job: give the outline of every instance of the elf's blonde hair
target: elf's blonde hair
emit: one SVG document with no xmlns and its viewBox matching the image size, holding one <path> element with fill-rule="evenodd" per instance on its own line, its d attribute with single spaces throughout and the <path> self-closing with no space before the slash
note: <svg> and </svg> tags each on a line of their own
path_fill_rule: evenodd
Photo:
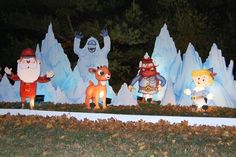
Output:
<svg viewBox="0 0 236 157">
<path fill-rule="evenodd" d="M 213 84 L 214 80 L 214 78 L 211 71 L 207 69 L 204 69 L 200 70 L 193 70 L 192 73 L 192 77 L 195 77 L 204 75 L 208 76 L 210 80 L 210 84 Z"/>
</svg>

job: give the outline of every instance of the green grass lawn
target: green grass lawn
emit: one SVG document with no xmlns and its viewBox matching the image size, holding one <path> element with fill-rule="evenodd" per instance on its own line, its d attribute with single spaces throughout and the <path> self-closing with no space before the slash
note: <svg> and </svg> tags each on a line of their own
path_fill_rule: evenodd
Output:
<svg viewBox="0 0 236 157">
<path fill-rule="evenodd" d="M 114 156 L 121 157 L 131 156 L 150 157 L 162 156 L 181 157 L 198 157 L 203 156 L 218 157 L 231 157 L 235 156 L 236 144 L 236 127 L 221 127 L 199 126 L 188 126 L 187 122 L 183 122 L 180 124 L 171 125 L 167 122 L 163 121 L 153 124 L 154 123 L 134 122 L 123 123 L 114 119 L 106 120 L 101 120 L 94 122 L 87 120 L 79 121 L 74 118 L 67 119 L 66 116 L 56 117 L 24 116 L 15 116 L 5 115 L 0 117 L 0 156 L 7 157 L 21 157 L 30 156 L 35 157 L 39 156 L 58 157 L 69 157 L 73 156 L 80 157 L 98 157 Z"/>
</svg>

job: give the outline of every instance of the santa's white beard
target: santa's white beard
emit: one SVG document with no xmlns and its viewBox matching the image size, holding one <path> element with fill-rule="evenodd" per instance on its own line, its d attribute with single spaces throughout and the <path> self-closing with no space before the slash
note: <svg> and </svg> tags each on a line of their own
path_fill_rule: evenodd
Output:
<svg viewBox="0 0 236 157">
<path fill-rule="evenodd" d="M 35 66 L 37 67 L 31 68 L 32 67 L 26 68 L 22 68 L 18 65 L 22 63 L 18 63 L 17 68 L 17 75 L 19 76 L 20 80 L 21 80 L 27 83 L 31 83 L 37 80 L 40 75 L 40 64 L 38 63 L 35 64 L 39 64 Z"/>
</svg>

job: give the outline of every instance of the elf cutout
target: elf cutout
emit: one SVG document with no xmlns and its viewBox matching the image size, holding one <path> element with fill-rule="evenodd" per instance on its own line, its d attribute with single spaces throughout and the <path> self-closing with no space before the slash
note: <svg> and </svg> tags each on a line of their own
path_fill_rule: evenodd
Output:
<svg viewBox="0 0 236 157">
<path fill-rule="evenodd" d="M 36 57 L 34 52 L 31 48 L 27 48 L 22 51 L 22 53 L 20 59 L 17 60 L 17 74 L 13 74 L 12 72 L 12 68 L 9 69 L 7 66 L 5 69 L 5 71 L 9 78 L 15 81 L 21 80 L 20 81 L 20 93 L 22 105 L 22 108 L 24 108 L 24 104 L 26 100 L 26 98 L 29 98 L 30 100 L 30 109 L 34 109 L 34 101 L 36 94 L 36 92 L 37 82 L 41 83 L 45 83 L 49 81 L 54 75 L 54 73 L 52 71 L 48 72 L 42 78 L 40 75 L 40 62 Z"/>
<path fill-rule="evenodd" d="M 147 98 L 148 94 L 151 99 L 152 99 L 154 94 L 161 90 L 161 89 L 166 83 L 166 79 L 162 76 L 156 70 L 156 66 L 153 61 L 149 56 L 147 52 L 144 56 L 144 58 L 140 61 L 139 66 L 139 70 L 138 74 L 132 81 L 130 87 L 129 85 L 130 92 L 133 88 L 133 85 L 137 82 L 139 82 L 139 93 L 142 93 L 143 97 L 142 101 L 144 102 Z"/>
<path fill-rule="evenodd" d="M 203 105 L 207 105 L 209 100 L 212 100 L 213 98 L 213 94 L 208 91 L 207 87 L 211 86 L 212 85 L 214 81 L 214 77 L 216 76 L 216 73 L 213 72 L 213 68 L 208 69 L 196 70 L 192 71 L 192 78 L 194 82 L 195 86 L 195 88 L 191 90 L 189 89 L 185 89 L 184 92 L 187 95 L 191 95 L 191 98 L 193 102 L 193 104 L 197 106 L 199 110 L 200 109 L 201 109 Z"/>
</svg>

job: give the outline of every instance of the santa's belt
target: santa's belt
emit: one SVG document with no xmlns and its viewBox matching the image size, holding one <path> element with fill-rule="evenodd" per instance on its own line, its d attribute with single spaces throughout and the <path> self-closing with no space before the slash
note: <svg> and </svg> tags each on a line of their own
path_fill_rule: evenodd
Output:
<svg viewBox="0 0 236 157">
<path fill-rule="evenodd" d="M 139 87 L 139 90 L 150 91 L 156 91 L 157 88 L 149 86 L 145 86 L 147 87 Z"/>
<path fill-rule="evenodd" d="M 200 99 L 204 99 L 204 96 L 192 96 L 191 99 L 194 100 Z"/>
</svg>

